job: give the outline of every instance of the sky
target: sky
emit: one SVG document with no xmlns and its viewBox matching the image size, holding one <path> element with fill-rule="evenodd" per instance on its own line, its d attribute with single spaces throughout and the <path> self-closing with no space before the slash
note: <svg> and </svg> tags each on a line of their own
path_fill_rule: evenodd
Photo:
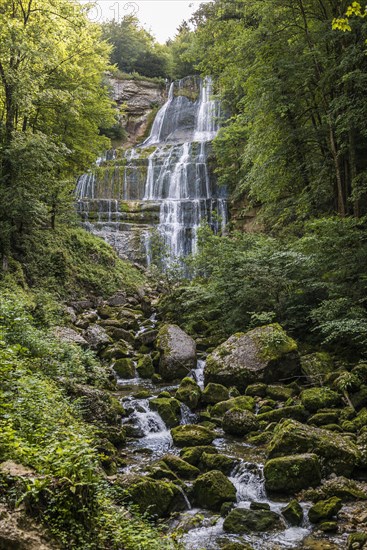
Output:
<svg viewBox="0 0 367 550">
<path fill-rule="evenodd" d="M 92 20 L 97 21 L 115 18 L 117 21 L 126 15 L 136 15 L 147 30 L 151 31 L 160 43 L 164 43 L 169 38 L 174 36 L 177 28 L 183 20 L 187 20 L 198 7 L 202 3 L 211 0 L 96 0 L 95 5 L 90 15 Z"/>
</svg>

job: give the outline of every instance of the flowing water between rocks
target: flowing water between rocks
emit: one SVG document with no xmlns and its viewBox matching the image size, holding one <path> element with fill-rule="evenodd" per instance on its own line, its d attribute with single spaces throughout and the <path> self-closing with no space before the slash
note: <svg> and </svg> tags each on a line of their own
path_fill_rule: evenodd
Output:
<svg viewBox="0 0 367 550">
<path fill-rule="evenodd" d="M 311 504 L 306 502 L 301 503 L 304 513 L 304 519 L 301 527 L 291 527 L 284 519 L 284 527 L 280 531 L 247 535 L 233 535 L 222 530 L 224 519 L 212 512 L 192 506 L 188 497 L 184 494 L 187 510 L 169 522 L 172 529 L 181 528 L 184 532 L 181 541 L 187 550 L 219 550 L 223 542 L 247 542 L 256 550 L 298 549 L 305 548 L 334 550 L 344 547 L 345 541 L 340 537 L 329 537 L 329 541 L 325 546 L 325 538 L 322 544 L 304 545 L 304 541 L 314 530 L 307 518 L 307 512 Z M 138 378 L 127 380 L 119 379 L 121 400 L 129 416 L 122 421 L 134 426 L 133 437 L 126 448 L 126 457 L 129 464 L 122 473 L 136 473 L 140 475 L 146 473 L 150 465 L 168 453 L 178 455 L 181 450 L 174 445 L 170 431 L 158 413 L 150 408 L 150 400 L 164 392 L 175 392 L 179 385 L 157 384 Z M 235 508 L 250 508 L 252 502 L 269 505 L 270 510 L 279 514 L 289 500 L 277 501 L 267 495 L 264 484 L 263 467 L 264 456 L 261 450 L 228 435 L 217 427 L 217 438 L 212 442 L 219 452 L 236 460 L 236 464 L 228 476 L 238 493 Z M 199 417 L 185 405 L 181 405 L 181 424 L 193 424 L 199 422 Z M 197 367 L 189 375 L 203 387 L 205 360 L 202 358 L 197 360 Z M 145 397 L 133 397 L 143 393 Z M 140 334 L 145 333 L 142 327 Z"/>
</svg>

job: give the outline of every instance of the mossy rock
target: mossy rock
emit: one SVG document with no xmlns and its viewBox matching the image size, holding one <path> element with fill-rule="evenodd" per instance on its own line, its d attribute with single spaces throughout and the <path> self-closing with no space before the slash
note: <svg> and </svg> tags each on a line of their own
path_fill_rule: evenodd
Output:
<svg viewBox="0 0 367 550">
<path fill-rule="evenodd" d="M 126 379 L 131 379 L 135 377 L 135 366 L 132 360 L 128 358 L 117 359 L 113 364 L 113 368 L 119 378 Z"/>
<path fill-rule="evenodd" d="M 337 497 L 333 497 L 327 500 L 321 500 L 311 507 L 308 513 L 309 520 L 313 523 L 318 523 L 322 521 L 330 519 L 337 515 L 337 514 L 342 507 L 342 501 Z"/>
<path fill-rule="evenodd" d="M 106 348 L 101 354 L 101 358 L 107 360 L 115 360 L 120 359 L 127 358 L 131 357 L 132 353 L 132 348 L 126 343 L 120 343 L 111 347 Z"/>
<path fill-rule="evenodd" d="M 182 380 L 178 389 L 175 396 L 178 400 L 186 404 L 190 409 L 194 409 L 198 406 L 201 396 L 201 390 L 197 383 L 191 378 L 187 377 Z"/>
<path fill-rule="evenodd" d="M 265 487 L 269 491 L 286 494 L 292 494 L 306 488 L 317 486 L 321 481 L 321 475 L 319 462 L 316 454 L 302 454 L 275 458 L 266 461 L 264 469 Z"/>
<path fill-rule="evenodd" d="M 158 412 L 161 417 L 167 426 L 170 428 L 178 425 L 180 421 L 180 403 L 176 399 L 172 398 L 156 398 L 149 401 L 151 409 Z"/>
<path fill-rule="evenodd" d="M 272 511 L 268 510 L 256 510 L 237 508 L 230 512 L 224 521 L 223 526 L 224 531 L 238 534 L 266 532 L 282 529 L 284 526 L 279 515 Z"/>
<path fill-rule="evenodd" d="M 291 398 L 296 394 L 294 388 L 281 385 L 268 385 L 266 389 L 266 395 L 270 398 L 276 401 L 286 401 Z"/>
<path fill-rule="evenodd" d="M 235 397 L 225 401 L 220 402 L 213 406 L 210 410 L 211 416 L 215 417 L 219 417 L 223 416 L 226 412 L 232 408 L 242 409 L 243 410 L 247 410 L 253 412 L 255 408 L 255 402 L 253 398 L 249 396 L 238 396 L 240 397 Z"/>
<path fill-rule="evenodd" d="M 229 542 L 220 547 L 221 549 L 222 550 L 253 550 L 253 548 L 250 544 L 234 541 L 236 542 Z"/>
<path fill-rule="evenodd" d="M 146 478 L 144 478 L 139 481 L 131 485 L 128 489 L 129 496 L 134 503 L 138 506 L 140 513 L 161 518 L 169 516 L 172 512 L 186 509 L 186 503 L 182 493 L 174 483 Z"/>
<path fill-rule="evenodd" d="M 226 433 L 237 436 L 243 436 L 253 431 L 257 431 L 259 428 L 259 423 L 256 416 L 251 412 L 247 410 L 243 410 L 236 408 L 232 408 L 226 412 L 223 418 L 223 429 Z"/>
<path fill-rule="evenodd" d="M 203 446 L 210 445 L 217 435 L 211 430 L 202 426 L 198 425 L 181 425 L 176 427 L 171 430 L 171 434 L 175 445 L 182 447 L 199 446 Z"/>
<path fill-rule="evenodd" d="M 266 393 L 267 385 L 263 383 L 254 383 L 256 384 L 251 384 L 246 388 L 245 395 L 251 396 L 253 397 L 257 396 L 258 397 L 265 397 Z"/>
<path fill-rule="evenodd" d="M 334 533 L 338 531 L 338 523 L 335 521 L 324 521 L 318 525 L 318 529 L 323 532 L 328 533 Z"/>
<path fill-rule="evenodd" d="M 353 405 L 357 410 L 361 408 L 362 407 L 367 406 L 367 386 L 362 386 L 360 390 L 351 395 L 351 401 Z"/>
<path fill-rule="evenodd" d="M 315 501 L 324 500 L 333 497 L 337 497 L 343 501 L 363 500 L 367 500 L 367 493 L 363 485 L 353 480 L 348 479 L 342 475 L 325 481 L 323 483 L 319 488 L 306 491 L 304 494 L 305 499 Z"/>
<path fill-rule="evenodd" d="M 145 379 L 147 378 L 151 378 L 155 372 L 151 356 L 149 355 L 145 355 L 141 357 L 140 357 L 137 364 L 137 370 L 139 374 L 140 377 Z"/>
<path fill-rule="evenodd" d="M 157 339 L 157 348 L 160 352 L 159 372 L 163 379 L 169 381 L 184 377 L 196 366 L 196 345 L 194 340 L 176 325 L 163 325 L 159 331 Z"/>
<path fill-rule="evenodd" d="M 353 533 L 348 536 L 347 545 L 347 550 L 359 550 L 365 548 L 365 544 L 367 543 L 367 532 L 355 532 L 357 533 Z"/>
<path fill-rule="evenodd" d="M 194 447 L 186 447 L 181 450 L 180 454 L 181 458 L 190 464 L 194 466 L 199 466 L 203 453 L 209 454 L 211 455 L 218 454 L 218 450 L 213 446 L 198 446 Z"/>
<path fill-rule="evenodd" d="M 339 417 L 339 411 L 338 411 L 333 412 L 317 413 L 308 419 L 307 423 L 318 427 L 327 425 L 328 424 L 333 424 L 338 423 Z"/>
<path fill-rule="evenodd" d="M 283 516 L 290 525 L 295 526 L 300 526 L 303 521 L 303 510 L 301 506 L 294 498 L 286 507 L 282 508 L 281 512 Z"/>
<path fill-rule="evenodd" d="M 236 490 L 234 486 L 222 472 L 217 470 L 214 470 L 209 472 L 205 473 L 198 477 L 193 486 L 193 496 L 196 504 L 201 507 L 216 511 L 220 511 L 222 504 L 226 502 L 236 502 Z"/>
<path fill-rule="evenodd" d="M 341 475 L 350 475 L 356 466 L 360 463 L 361 455 L 356 445 L 347 438 L 339 434 L 328 431 L 323 429 L 305 425 L 293 420 L 282 420 L 275 429 L 273 438 L 268 446 L 268 454 L 269 458 L 290 455 L 297 453 L 306 453 L 311 452 L 316 454 L 319 458 L 322 470 L 325 474 L 334 473 Z"/>
<path fill-rule="evenodd" d="M 308 379 L 308 381 L 314 384 L 322 384 L 325 379 L 327 375 L 331 374 L 334 370 L 334 366 L 333 361 L 330 355 L 326 352 L 318 352 L 307 355 L 301 357 L 301 368 L 302 372 Z"/>
<path fill-rule="evenodd" d="M 200 474 L 200 470 L 196 467 L 190 464 L 184 460 L 174 455 L 164 455 L 161 459 L 157 464 L 164 464 L 179 477 L 185 479 L 194 479 Z"/>
<path fill-rule="evenodd" d="M 336 392 L 327 387 L 317 387 L 313 388 L 310 388 L 303 391 L 300 396 L 301 401 L 305 408 L 312 413 L 316 412 L 320 409 L 339 406 L 341 399 L 340 395 Z"/>
<path fill-rule="evenodd" d="M 220 384 L 210 383 L 206 385 L 206 386 L 203 392 L 202 397 L 203 403 L 214 405 L 220 402 L 226 401 L 230 398 L 229 389 L 224 386 Z"/>
<path fill-rule="evenodd" d="M 263 421 L 268 422 L 278 422 L 282 419 L 287 419 L 291 418 L 300 421 L 306 421 L 309 415 L 304 406 L 302 405 L 294 405 L 292 406 L 287 406 L 276 409 L 271 410 L 267 412 L 262 412 L 256 416 L 259 422 Z"/>
<path fill-rule="evenodd" d="M 272 432 L 270 431 L 265 431 L 255 435 L 252 435 L 246 439 L 247 443 L 256 446 L 260 446 L 267 445 L 271 440 L 273 436 Z"/>
<path fill-rule="evenodd" d="M 206 471 L 214 470 L 218 470 L 222 472 L 226 475 L 229 475 L 233 469 L 233 468 L 236 463 L 236 459 L 227 456 L 222 454 L 215 454 L 203 452 L 200 460 L 199 466 L 201 470 Z"/>
<path fill-rule="evenodd" d="M 227 387 L 234 386 L 243 391 L 251 384 L 259 382 L 273 383 L 286 378 L 298 377 L 301 373 L 296 342 L 286 334 L 280 325 L 272 324 L 263 327 L 259 327 L 246 333 L 235 334 L 217 348 L 208 357 L 204 373 L 206 383 L 212 382 L 222 384 Z"/>
</svg>

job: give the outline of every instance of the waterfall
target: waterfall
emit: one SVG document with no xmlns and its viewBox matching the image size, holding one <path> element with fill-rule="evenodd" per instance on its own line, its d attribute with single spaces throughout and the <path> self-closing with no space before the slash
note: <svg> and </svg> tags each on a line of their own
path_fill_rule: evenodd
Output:
<svg viewBox="0 0 367 550">
<path fill-rule="evenodd" d="M 205 220 L 217 232 L 224 232 L 227 222 L 227 203 L 225 190 L 219 189 L 208 162 L 212 142 L 218 130 L 219 102 L 213 98 L 212 78 L 187 77 L 170 85 L 168 98 L 155 117 L 149 137 L 140 145 L 125 152 L 122 157 L 114 150 L 97 160 L 98 172 L 92 170 L 79 178 L 76 191 L 78 213 L 89 230 L 103 237 L 115 247 L 120 255 L 149 265 L 152 261 L 155 238 L 152 228 L 157 228 L 161 243 L 160 248 L 168 253 L 166 263 L 196 252 L 198 229 Z"/>
</svg>

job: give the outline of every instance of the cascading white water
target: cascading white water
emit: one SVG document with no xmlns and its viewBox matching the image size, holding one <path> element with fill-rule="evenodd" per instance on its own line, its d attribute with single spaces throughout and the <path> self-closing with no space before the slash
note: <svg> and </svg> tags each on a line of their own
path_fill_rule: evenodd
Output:
<svg viewBox="0 0 367 550">
<path fill-rule="evenodd" d="M 171 84 L 167 101 L 157 114 L 149 137 L 139 146 L 128 150 L 122 155 L 112 150 L 97 161 L 98 170 L 92 170 L 79 178 L 76 191 L 78 211 L 87 229 L 101 236 L 116 248 L 120 255 L 148 264 L 152 261 L 155 239 L 151 227 L 157 227 L 168 258 L 168 263 L 174 259 L 196 252 L 198 228 L 206 220 L 215 231 L 224 231 L 227 221 L 227 204 L 225 191 L 218 188 L 208 165 L 208 156 L 210 152 L 210 142 L 215 136 L 218 130 L 219 102 L 212 97 L 212 83 L 211 78 L 187 77 Z"/>
</svg>

